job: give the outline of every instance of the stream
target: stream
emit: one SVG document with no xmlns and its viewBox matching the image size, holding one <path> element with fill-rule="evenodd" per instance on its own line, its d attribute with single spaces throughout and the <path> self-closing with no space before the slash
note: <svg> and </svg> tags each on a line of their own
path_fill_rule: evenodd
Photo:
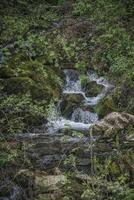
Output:
<svg viewBox="0 0 134 200">
<path fill-rule="evenodd" d="M 65 83 L 63 87 L 62 96 L 62 100 L 61 98 L 60 102 L 57 107 L 55 107 L 53 111 L 50 115 L 48 119 L 47 130 L 48 133 L 53 134 L 57 132 L 66 128 L 77 131 L 88 131 L 90 126 L 94 123 L 98 121 L 98 117 L 96 113 L 92 111 L 92 112 L 89 110 L 93 110 L 94 106 L 98 103 L 98 101 L 106 95 L 109 90 L 111 86 L 103 77 L 98 78 L 93 72 L 88 71 L 86 77 L 87 75 L 87 79 L 92 82 L 96 82 L 96 84 L 103 86 L 101 93 L 94 97 L 87 97 L 85 93 L 82 88 L 80 78 L 78 72 L 75 70 L 69 69 L 65 69 L 64 71 L 65 79 Z M 71 99 L 71 95 L 72 96 L 76 98 L 77 100 L 80 96 L 81 100 L 78 105 L 74 106 L 72 109 L 70 116 L 65 118 L 62 114 L 61 107 L 62 101 L 63 103 L 63 97 L 65 102 L 66 98 L 66 96 L 69 100 L 69 95 Z"/>
<path fill-rule="evenodd" d="M 57 167 L 64 171 L 65 167 L 64 162 L 68 157 L 72 151 L 76 158 L 77 167 L 81 173 L 90 173 L 91 168 L 90 166 L 91 148 L 94 144 L 96 140 L 95 135 L 94 137 L 89 135 L 89 130 L 91 125 L 100 120 L 97 115 L 94 111 L 94 107 L 100 99 L 104 97 L 110 90 L 111 86 L 103 77 L 97 77 L 93 72 L 89 71 L 86 76 L 89 82 L 95 82 L 95 84 L 102 86 L 101 92 L 96 96 L 87 97 L 84 90 L 82 87 L 79 74 L 76 70 L 68 69 L 63 70 L 65 78 L 62 93 L 61 98 L 57 104 L 52 104 L 51 108 L 49 111 L 48 123 L 45 124 L 44 131 L 40 132 L 24 134 L 17 135 L 19 141 L 27 142 L 32 142 L 33 146 L 27 149 L 27 153 L 28 159 L 30 159 L 35 169 L 39 169 L 44 170 L 48 172 Z M 101 153 L 98 150 L 98 156 L 106 157 L 107 152 Z M 70 170 L 70 165 L 67 169 Z"/>
</svg>

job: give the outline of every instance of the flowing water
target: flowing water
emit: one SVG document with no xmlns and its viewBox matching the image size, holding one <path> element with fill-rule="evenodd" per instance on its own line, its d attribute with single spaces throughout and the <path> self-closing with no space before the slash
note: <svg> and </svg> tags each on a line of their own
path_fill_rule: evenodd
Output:
<svg viewBox="0 0 134 200">
<path fill-rule="evenodd" d="M 66 118 L 62 116 L 62 112 L 60 110 L 60 104 L 58 104 L 58 106 L 54 108 L 49 117 L 49 121 L 47 125 L 47 130 L 48 132 L 53 134 L 66 128 L 68 128 L 77 131 L 88 131 L 90 126 L 98 120 L 98 117 L 96 113 L 89 111 L 88 106 L 90 109 L 95 106 L 101 98 L 103 98 L 107 93 L 110 87 L 110 84 L 102 77 L 98 78 L 93 72 L 89 72 L 87 73 L 87 77 L 90 81 L 94 81 L 99 85 L 103 86 L 101 93 L 94 97 L 87 97 L 84 92 L 82 88 L 80 79 L 79 74 L 76 70 L 69 69 L 65 69 L 64 71 L 65 79 L 65 83 L 62 91 L 64 96 L 66 95 L 64 94 L 73 95 L 79 95 L 83 96 L 83 100 L 81 101 L 79 106 L 78 106 L 72 110 L 71 117 L 67 118 Z M 62 98 L 61 101 L 59 102 L 62 102 Z"/>
</svg>

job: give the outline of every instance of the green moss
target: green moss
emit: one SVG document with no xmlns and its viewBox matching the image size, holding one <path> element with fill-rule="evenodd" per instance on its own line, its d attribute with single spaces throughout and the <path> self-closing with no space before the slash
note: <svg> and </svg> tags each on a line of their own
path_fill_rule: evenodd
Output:
<svg viewBox="0 0 134 200">
<path fill-rule="evenodd" d="M 101 92 L 103 88 L 103 86 L 99 85 L 94 81 L 90 81 L 87 77 L 82 77 L 81 80 L 81 84 L 84 91 L 87 97 L 92 97 L 96 96 L 101 93 Z"/>
<path fill-rule="evenodd" d="M 117 107 L 116 109 L 115 104 L 111 96 L 107 96 L 109 97 L 106 97 L 100 100 L 97 105 L 96 104 L 95 110 L 100 118 L 102 118 L 106 115 L 110 113 L 110 112 L 117 111 Z"/>
</svg>

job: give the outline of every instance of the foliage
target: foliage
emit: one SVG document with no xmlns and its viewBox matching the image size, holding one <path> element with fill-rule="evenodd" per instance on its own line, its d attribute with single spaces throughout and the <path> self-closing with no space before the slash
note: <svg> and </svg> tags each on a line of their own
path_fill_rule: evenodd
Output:
<svg viewBox="0 0 134 200">
<path fill-rule="evenodd" d="M 115 87 L 111 94 L 101 100 L 95 108 L 99 116 L 102 117 L 112 111 L 124 111 L 134 113 L 134 98 L 132 98 L 134 74 L 133 71 L 134 56 L 133 39 L 132 41 L 133 27 L 132 18 L 134 5 L 132 0 L 127 1 L 123 0 L 98 0 L 94 1 L 90 0 L 65 1 L 61 0 L 58 1 L 50 0 L 43 1 L 39 0 L 6 0 L 1 3 L 0 25 L 1 29 L 0 34 L 0 49 L 1 47 L 0 59 L 0 138 L 2 142 L 0 145 L 0 167 L 3 172 L 6 165 L 9 179 L 15 173 L 12 166 L 17 166 L 16 171 L 20 169 L 23 158 L 23 149 L 14 144 L 9 145 L 6 139 L 14 136 L 14 134 L 28 132 L 34 132 L 39 129 L 49 116 L 49 113 L 56 114 L 55 103 L 59 97 L 62 83 L 62 77 L 61 68 L 68 67 L 74 67 L 79 71 L 82 76 L 81 81 L 87 85 L 84 75 L 87 68 L 91 68 L 99 74 L 106 75 L 111 81 Z M 127 170 L 123 171 L 123 164 L 120 165 L 109 158 L 102 162 L 93 157 L 92 161 L 93 173 L 90 181 L 78 182 L 76 177 L 77 171 L 75 152 L 68 152 L 68 156 L 64 163 L 65 168 L 71 166 L 70 171 L 74 172 L 67 174 L 68 179 L 64 189 L 64 200 L 75 199 L 82 199 L 86 200 L 91 199 L 98 200 L 103 199 L 112 200 L 116 199 L 131 200 L 134 198 L 134 191 L 130 188 Z M 81 133 L 73 132 L 69 135 L 73 137 L 82 137 Z M 131 136 L 134 128 L 130 126 L 126 133 Z M 68 135 L 61 138 L 65 143 L 69 136 Z M 127 160 L 132 160 L 132 156 L 129 158 L 126 152 L 124 152 Z M 66 31 L 71 29 L 71 34 L 67 37 Z M 65 127 L 64 134 L 68 133 L 68 127 Z M 24 163 L 23 167 L 27 167 Z M 69 6 L 66 6 L 68 2 Z"/>
<path fill-rule="evenodd" d="M 18 154 L 17 149 L 11 149 L 6 145 L 8 144 L 4 145 L 6 144 L 2 145 L 1 144 L 0 153 L 0 166 L 2 167 L 6 165 L 6 164 L 10 162 L 14 162 L 18 156 Z"/>
<path fill-rule="evenodd" d="M 78 61 L 75 65 L 76 69 L 79 69 L 77 70 L 81 72 L 81 74 L 85 72 L 86 71 L 87 63 L 84 61 Z"/>
<path fill-rule="evenodd" d="M 134 190 L 129 188 L 128 179 L 128 174 L 126 174 L 120 175 L 120 168 L 116 162 L 115 162 L 110 158 L 104 159 L 106 160 L 101 161 L 95 157 L 93 157 L 92 163 L 94 170 L 94 174 L 88 179 L 78 184 L 75 179 L 77 172 L 76 163 L 75 165 L 75 160 L 73 157 L 73 165 L 76 171 L 76 175 L 75 173 L 70 174 L 69 172 L 67 175 L 67 181 L 65 186 L 64 187 L 64 193 L 66 198 L 69 199 L 75 199 L 77 198 L 86 200 L 90 200 L 92 199 L 97 200 L 104 199 L 111 200 L 113 199 L 118 200 L 122 199 L 124 200 L 128 199 L 133 200 Z M 71 193 L 72 188 L 73 189 L 73 193 Z"/>
<path fill-rule="evenodd" d="M 45 114 L 44 107 L 33 102 L 29 94 L 26 95 L 19 96 L 17 95 L 12 95 L 1 100 L 0 109 L 0 114 L 1 118 L 0 122 L 1 126 L 1 132 L 10 133 L 18 133 L 24 131 L 28 131 L 28 129 L 32 128 L 32 125 L 34 128 L 34 125 L 37 126 L 37 124 L 42 123 L 45 119 Z"/>
<path fill-rule="evenodd" d="M 82 0 L 84 1 L 78 0 L 76 1 L 77 2 L 73 4 L 73 9 L 74 7 L 73 12 L 73 14 L 76 15 L 81 15 L 79 16 L 83 15 L 88 14 L 92 11 L 92 9 L 91 5 L 88 0 Z"/>
</svg>

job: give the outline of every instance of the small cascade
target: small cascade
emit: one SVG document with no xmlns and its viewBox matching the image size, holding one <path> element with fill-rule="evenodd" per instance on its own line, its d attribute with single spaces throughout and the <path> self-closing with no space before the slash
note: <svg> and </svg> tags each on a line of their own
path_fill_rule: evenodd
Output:
<svg viewBox="0 0 134 200">
<path fill-rule="evenodd" d="M 78 75 L 75 71 L 76 70 L 64 70 L 64 73 L 66 77 L 66 82 L 64 87 L 63 90 L 64 93 L 75 93 L 82 92 L 81 85 Z"/>
<path fill-rule="evenodd" d="M 104 97 L 109 89 L 110 86 L 108 82 L 102 77 L 98 78 L 94 73 L 90 71 L 87 73 L 87 77 L 90 81 L 94 81 L 98 84 L 104 86 L 101 93 L 95 97 L 86 97 L 85 93 L 82 90 L 82 88 L 81 83 L 79 78 L 79 74 L 76 70 L 70 69 L 66 69 L 64 70 L 65 78 L 65 84 L 63 88 L 63 93 L 65 97 L 65 94 L 73 95 L 77 94 L 82 94 L 84 100 L 81 101 L 82 108 L 77 105 L 77 106 L 78 107 L 73 110 L 72 108 L 72 113 L 70 118 L 64 118 L 61 113 L 60 106 L 62 102 L 62 98 L 59 102 L 57 106 L 53 103 L 50 107 L 48 119 L 47 128 L 48 133 L 54 134 L 66 128 L 82 132 L 84 131 L 88 131 L 90 126 L 98 120 L 98 117 L 96 113 L 91 112 L 86 108 L 89 106 L 95 106 L 100 99 Z"/>
<path fill-rule="evenodd" d="M 98 102 L 98 101 L 104 97 L 105 97 L 105 96 L 111 87 L 112 87 L 104 77 L 99 77 L 91 71 L 89 71 L 88 70 L 87 75 L 90 81 L 94 81 L 99 85 L 101 85 L 105 87 L 101 90 L 103 91 L 95 97 L 86 97 L 83 103 L 84 103 L 85 106 L 91 105 L 89 106 L 95 106 Z"/>
<path fill-rule="evenodd" d="M 99 77 L 91 71 L 89 71 L 88 70 L 87 75 L 90 81 L 94 81 L 99 85 L 101 85 L 105 87 L 106 88 L 108 88 L 110 85 L 107 80 L 103 77 Z"/>
<path fill-rule="evenodd" d="M 103 93 L 99 94 L 98 96 L 94 97 L 86 97 L 84 101 L 83 100 L 84 106 L 95 106 L 98 102 L 98 101 L 104 97 L 106 95 Z"/>
<path fill-rule="evenodd" d="M 75 70 L 70 69 L 64 70 L 65 78 L 65 84 L 63 88 L 61 99 L 57 102 L 51 102 L 49 106 L 47 111 L 48 115 L 48 122 L 44 128 L 45 130 L 41 133 L 32 134 L 28 133 L 27 135 L 23 134 L 18 137 L 18 140 L 27 141 L 33 141 L 33 145 L 26 151 L 31 160 L 35 168 L 47 171 L 51 173 L 51 169 L 59 168 L 64 171 L 65 170 L 70 170 L 72 166 L 72 162 L 66 165 L 64 162 L 70 153 L 71 151 L 75 156 L 76 160 L 76 164 L 78 172 L 82 174 L 89 174 L 93 172 L 90 160 L 91 161 L 98 136 L 90 135 L 89 132 L 90 126 L 98 121 L 98 117 L 94 110 L 94 105 L 96 105 L 99 99 L 106 95 L 109 88 L 109 84 L 107 82 L 103 77 L 99 78 L 92 73 L 87 73 L 87 78 L 89 78 L 89 81 L 94 81 L 98 84 L 103 85 L 103 87 L 100 87 L 100 91 L 99 95 L 90 98 L 86 96 L 83 88 L 82 88 L 78 72 Z M 88 88 L 90 90 L 90 83 Z M 100 156 L 99 152 L 96 154 Z M 12 195 L 13 199 L 15 197 Z"/>
<path fill-rule="evenodd" d="M 47 129 L 49 133 L 53 134 L 59 131 L 67 128 L 67 129 L 79 131 L 83 132 L 84 131 L 88 131 L 91 124 L 86 124 L 81 122 L 77 122 L 70 120 L 68 120 L 64 118 L 60 118 L 60 119 L 54 122 L 54 121 L 49 122 L 47 126 Z"/>
<path fill-rule="evenodd" d="M 78 109 L 75 109 L 72 115 L 72 116 L 71 120 L 77 122 L 81 122 L 85 124 L 90 124 L 95 122 L 99 119 L 98 118 L 97 114 L 87 111 L 82 110 L 81 108 L 76 108 Z"/>
</svg>

